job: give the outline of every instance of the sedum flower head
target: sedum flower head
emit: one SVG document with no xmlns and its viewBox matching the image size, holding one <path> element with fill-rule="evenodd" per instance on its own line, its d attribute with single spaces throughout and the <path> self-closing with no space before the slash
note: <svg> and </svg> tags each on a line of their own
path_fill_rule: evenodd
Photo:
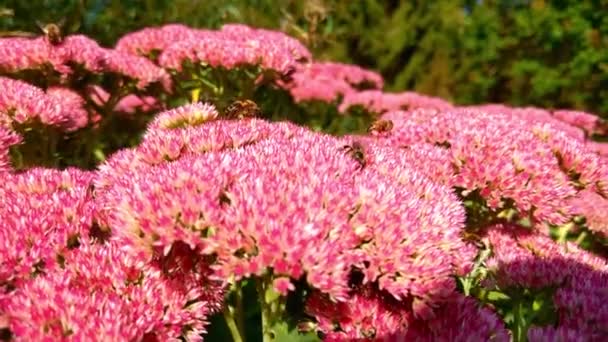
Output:
<svg viewBox="0 0 608 342">
<path fill-rule="evenodd" d="M 583 142 L 573 139 L 569 135 L 549 124 L 530 124 L 506 114 L 467 109 L 440 111 L 427 109 L 408 112 L 399 111 L 385 114 L 383 118 L 392 120 L 395 126 L 390 135 L 377 138 L 387 140 L 397 146 L 409 146 L 423 141 L 445 148 L 449 152 L 456 179 L 452 184 L 465 190 L 464 196 L 476 189 L 492 210 L 504 210 L 511 200 L 521 216 L 529 216 L 536 221 L 544 221 L 559 224 L 568 221 L 574 214 L 569 202 L 581 188 L 589 188 L 601 193 L 606 189 L 607 170 L 605 160 L 592 151 L 588 150 Z"/>
<path fill-rule="evenodd" d="M 140 340 L 154 337 L 159 340 L 178 341 L 181 336 L 194 341 L 202 339 L 200 334 L 205 332 L 206 318 L 210 311 L 202 293 L 203 288 L 166 278 L 164 271 L 151 264 L 144 264 L 121 251 L 116 244 L 91 244 L 84 239 L 81 246 L 66 253 L 62 262 L 62 266 L 32 280 L 5 296 L 0 295 L 3 311 L 8 320 L 8 328 L 17 340 L 33 340 L 58 339 L 70 341 L 125 340 Z"/>
<path fill-rule="evenodd" d="M 35 168 L 19 174 L 5 174 L 0 189 L 0 197 L 4 198 L 0 210 L 0 257 L 3 261 L 0 267 L 0 285 L 5 286 L 18 286 L 20 282 L 56 266 L 57 256 L 74 247 L 77 237 L 88 235 L 91 226 L 94 209 L 89 189 L 91 177 L 90 173 L 72 169 L 63 171 Z"/>
<path fill-rule="evenodd" d="M 391 93 L 382 92 L 381 90 L 362 90 L 364 91 L 351 92 L 345 95 L 339 107 L 339 112 L 346 112 L 350 107 L 360 106 L 371 112 L 381 114 L 389 111 L 393 111 L 423 108 L 427 108 L 443 110 L 447 110 L 453 107 L 450 103 L 442 99 L 413 92 Z"/>
<path fill-rule="evenodd" d="M 36 121 L 45 125 L 54 126 L 64 130 L 69 131 L 84 127 L 87 123 L 87 114 L 83 106 L 83 100 L 75 93 L 64 88 L 51 88 L 46 92 L 39 88 L 22 81 L 10 79 L 11 78 L 0 77 L 0 118 L 0 124 L 9 127 L 15 124 L 31 124 Z"/>
<path fill-rule="evenodd" d="M 183 106 L 158 114 L 150 124 L 149 129 L 171 129 L 180 128 L 186 126 L 196 126 L 215 119 L 218 117 L 218 113 L 216 109 L 212 104 L 199 102 Z"/>
<path fill-rule="evenodd" d="M 284 85 L 289 91 L 297 102 L 316 100 L 327 102 L 332 102 L 336 100 L 340 97 L 354 92 L 358 86 L 364 86 L 368 85 L 375 88 L 381 88 L 383 85 L 383 80 L 381 76 L 374 72 L 363 69 L 357 66 L 339 63 L 325 62 L 313 62 L 305 64 L 301 64 L 296 67 L 295 71 L 291 76 L 291 80 Z"/>
<path fill-rule="evenodd" d="M 464 221 L 464 210 L 449 188 L 436 184 L 414 169 L 402 169 L 401 175 L 377 172 L 372 166 L 361 171 L 359 163 L 343 150 L 344 141 L 288 125 L 265 123 L 260 120 L 230 121 L 218 120 L 195 127 L 162 131 L 151 130 L 137 150 L 119 155 L 132 161 L 111 161 L 100 172 L 106 175 L 99 179 L 102 188 L 96 199 L 105 212 L 108 225 L 120 240 L 133 254 L 151 258 L 157 249 L 165 250 L 180 241 L 204 255 L 215 255 L 214 276 L 223 281 L 235 281 L 254 275 L 273 274 L 277 291 L 284 292 L 294 287 L 288 280 L 304 276 L 310 285 L 338 300 L 347 299 L 351 270 L 356 267 L 364 273 L 366 283 L 375 283 L 396 298 L 414 298 L 416 315 L 430 315 L 433 306 L 454 291 L 455 285 L 451 276 L 463 261 L 453 255 L 463 244 L 459 237 Z M 233 139 L 228 145 L 213 143 L 220 148 L 200 149 L 152 158 L 141 147 L 173 145 L 165 138 L 150 146 L 152 134 L 206 132 L 201 138 L 213 142 L 215 126 L 223 135 L 233 131 L 254 132 L 258 135 L 266 128 L 266 136 L 235 145 Z M 175 149 L 164 147 L 154 149 L 167 152 L 192 149 L 194 139 L 190 139 Z M 111 174 L 111 164 L 132 169 Z M 143 161 L 130 165 L 143 154 Z"/>
<path fill-rule="evenodd" d="M 119 39 L 115 47 L 117 51 L 125 52 L 130 54 L 146 56 L 155 51 L 162 51 L 175 42 L 196 36 L 199 31 L 181 24 L 169 24 L 159 27 L 148 27 L 141 30 L 129 33 Z"/>
</svg>

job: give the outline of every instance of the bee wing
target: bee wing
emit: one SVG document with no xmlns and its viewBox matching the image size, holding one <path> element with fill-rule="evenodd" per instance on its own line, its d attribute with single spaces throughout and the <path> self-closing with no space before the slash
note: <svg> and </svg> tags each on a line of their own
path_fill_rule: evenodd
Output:
<svg viewBox="0 0 608 342">
<path fill-rule="evenodd" d="M 47 32 L 46 28 L 46 25 L 38 20 L 36 20 L 36 24 L 38 27 L 42 32 L 47 33 L 46 30 Z"/>
</svg>

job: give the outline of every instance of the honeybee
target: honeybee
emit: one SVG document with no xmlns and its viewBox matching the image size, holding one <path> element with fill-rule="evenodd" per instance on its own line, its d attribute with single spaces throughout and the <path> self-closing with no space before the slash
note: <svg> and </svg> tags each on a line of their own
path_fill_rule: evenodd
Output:
<svg viewBox="0 0 608 342">
<path fill-rule="evenodd" d="M 466 230 L 462 232 L 461 236 L 463 240 L 464 241 L 468 243 L 472 244 L 479 248 L 483 248 L 485 245 L 482 238 L 478 233 L 474 232 L 466 231 Z"/>
<path fill-rule="evenodd" d="M 365 151 L 363 145 L 359 142 L 355 141 L 349 145 L 346 145 L 342 147 L 342 151 L 343 150 L 355 160 L 360 165 L 359 170 L 363 169 L 366 165 L 367 164 L 365 156 Z"/>
<path fill-rule="evenodd" d="M 368 132 L 371 133 L 385 133 L 391 131 L 394 125 L 392 121 L 390 120 L 378 120 L 374 122 L 373 122 L 371 126 L 368 128 Z"/>
<path fill-rule="evenodd" d="M 248 100 L 239 100 L 235 101 L 226 108 L 224 112 L 224 117 L 228 119 L 236 119 L 253 118 L 261 116 L 261 111 L 257 104 L 254 101 L 246 99 Z"/>
<path fill-rule="evenodd" d="M 63 19 L 58 23 L 53 23 L 43 24 L 37 20 L 37 24 L 44 34 L 48 40 L 52 45 L 60 45 L 63 41 L 63 34 L 61 28 L 65 22 L 65 19 Z"/>
</svg>

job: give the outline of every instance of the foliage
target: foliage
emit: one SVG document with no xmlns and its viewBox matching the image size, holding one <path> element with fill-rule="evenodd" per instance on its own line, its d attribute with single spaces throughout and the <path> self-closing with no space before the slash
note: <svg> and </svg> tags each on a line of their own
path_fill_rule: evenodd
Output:
<svg viewBox="0 0 608 342">
<path fill-rule="evenodd" d="M 354 63 L 380 71 L 384 76 L 390 89 L 411 89 L 453 100 L 458 103 L 508 103 L 520 106 L 534 105 L 549 108 L 575 108 L 608 116 L 608 23 L 604 12 L 608 4 L 605 0 L 489 1 L 386 1 L 382 0 L 344 1 L 325 0 L 309 1 L 207 1 L 175 1 L 55 0 L 40 2 L 8 1 L 3 7 L 13 10 L 14 15 L 0 18 L 0 28 L 8 30 L 36 31 L 35 21 L 57 21 L 65 17 L 67 32 L 80 32 L 93 37 L 105 45 L 111 45 L 124 33 L 148 26 L 171 22 L 178 22 L 197 27 L 216 28 L 227 22 L 239 22 L 264 27 L 282 29 L 305 41 L 320 59 L 337 60 Z"/>
</svg>

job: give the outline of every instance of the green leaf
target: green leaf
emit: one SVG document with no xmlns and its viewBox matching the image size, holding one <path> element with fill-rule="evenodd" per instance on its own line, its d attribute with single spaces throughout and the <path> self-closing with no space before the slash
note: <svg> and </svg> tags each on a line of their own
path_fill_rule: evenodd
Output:
<svg viewBox="0 0 608 342">
<path fill-rule="evenodd" d="M 270 286 L 266 289 L 265 294 L 265 302 L 269 304 L 272 303 L 277 300 L 280 296 L 280 294 L 274 290 L 275 289 L 271 286 Z"/>
<path fill-rule="evenodd" d="M 276 324 L 271 328 L 274 333 L 275 338 L 274 340 L 278 342 L 316 342 L 322 340 L 314 332 L 302 333 L 298 332 L 297 329 L 291 329 L 290 331 L 288 324 L 285 322 L 281 322 Z"/>
<path fill-rule="evenodd" d="M 510 298 L 509 296 L 501 292 L 497 291 L 489 291 L 487 297 L 490 301 L 496 301 L 509 300 Z"/>
</svg>

